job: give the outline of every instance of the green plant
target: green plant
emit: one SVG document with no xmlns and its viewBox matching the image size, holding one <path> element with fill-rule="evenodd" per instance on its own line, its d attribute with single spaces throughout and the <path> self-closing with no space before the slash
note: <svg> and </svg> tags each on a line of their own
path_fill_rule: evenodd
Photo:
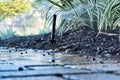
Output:
<svg viewBox="0 0 120 80">
<path fill-rule="evenodd" d="M 41 30 L 39 30 L 39 34 L 43 34 L 51 32 L 50 31 L 50 29 L 49 28 L 45 28 Z"/>
<path fill-rule="evenodd" d="M 2 32 L 4 31 L 0 31 L 0 38 L 2 39 L 6 39 L 11 37 L 15 35 L 15 33 L 17 32 L 13 31 L 9 26 L 6 31 Z"/>
<path fill-rule="evenodd" d="M 94 20 L 94 17 L 96 17 L 97 25 L 99 32 L 102 32 L 100 31 L 105 30 L 105 32 L 108 28 L 108 26 L 111 30 L 115 29 L 120 21 L 120 4 L 119 0 L 107 0 L 105 1 L 100 1 L 95 4 L 94 5 L 94 6 L 89 9 L 87 9 L 90 14 L 89 16 L 91 17 L 90 20 Z M 88 4 L 91 5 L 91 4 L 92 3 Z"/>
<path fill-rule="evenodd" d="M 60 33 L 63 34 L 61 33 L 65 32 L 70 29 L 74 29 L 77 25 L 83 25 L 84 23 L 82 22 L 85 22 L 81 19 L 78 18 L 81 17 L 85 12 L 83 10 L 82 11 L 83 7 L 81 8 L 82 12 L 81 10 L 80 13 L 78 13 L 76 8 L 79 6 L 78 4 L 74 2 L 75 3 L 71 3 L 74 1 L 70 0 L 61 0 L 57 2 L 56 2 L 52 0 L 48 0 L 49 2 L 53 4 L 48 10 L 47 14 L 46 15 L 46 23 L 49 27 L 52 23 L 52 15 L 55 14 L 60 15 L 58 14 L 62 15 L 60 17 L 59 24 L 60 22 L 59 28 L 58 28 Z M 48 15 L 50 10 L 52 10 L 54 7 L 54 5 L 58 7 L 59 9 L 54 13 L 50 15 Z M 71 12 L 67 14 L 67 15 L 63 13 L 67 13 L 65 12 Z M 76 0 L 76 2 L 79 2 L 79 0 Z M 72 11 L 72 15 L 71 13 Z M 65 17 L 66 16 L 68 17 Z"/>
<path fill-rule="evenodd" d="M 56 6 L 60 9 L 54 13 L 60 12 L 59 13 L 61 16 L 62 14 L 61 18 L 61 22 L 59 26 L 60 32 L 66 31 L 70 29 L 74 29 L 76 27 L 76 23 L 78 27 L 81 25 L 87 25 L 91 27 L 91 28 L 95 28 L 94 23 L 95 21 L 97 24 L 97 30 L 98 28 L 100 34 L 101 31 L 105 31 L 109 29 L 110 27 L 110 30 L 114 30 L 117 26 L 119 22 L 120 24 L 120 1 L 118 0 L 103 0 L 105 1 L 101 0 L 74 0 L 70 2 L 67 0 L 61 0 L 65 3 L 64 4 L 60 2 L 62 1 L 60 0 L 57 2 L 56 2 L 52 0 L 47 0 L 54 5 L 54 6 L 51 7 L 48 11 L 52 9 L 55 6 Z M 46 21 L 47 23 L 51 23 L 50 19 L 51 20 L 52 19 L 51 16 L 53 15 L 47 15 Z M 62 6 L 63 5 L 65 6 Z"/>
</svg>

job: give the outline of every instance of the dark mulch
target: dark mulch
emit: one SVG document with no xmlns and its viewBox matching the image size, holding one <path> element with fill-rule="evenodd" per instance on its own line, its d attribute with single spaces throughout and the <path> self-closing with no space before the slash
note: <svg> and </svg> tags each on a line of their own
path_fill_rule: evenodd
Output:
<svg viewBox="0 0 120 80">
<path fill-rule="evenodd" d="M 52 49 L 57 52 L 62 51 L 67 53 L 71 53 L 85 55 L 93 55 L 93 56 L 97 55 L 101 55 L 105 56 L 107 54 L 111 54 L 117 56 L 119 56 L 120 54 L 120 41 L 119 43 L 118 37 L 119 31 L 117 30 L 113 30 L 115 31 L 111 32 L 118 35 L 103 34 L 99 34 L 96 38 L 96 36 L 98 32 L 88 27 L 80 27 L 80 28 L 73 31 L 69 31 L 65 33 L 61 36 L 56 36 L 55 38 L 56 42 L 52 43 L 50 41 L 51 35 L 50 33 L 42 35 L 29 36 L 25 37 L 15 36 L 8 39 L 2 40 L 0 42 L 0 46 L 13 47 L 27 48 L 40 49 L 49 50 L 47 49 Z"/>
</svg>

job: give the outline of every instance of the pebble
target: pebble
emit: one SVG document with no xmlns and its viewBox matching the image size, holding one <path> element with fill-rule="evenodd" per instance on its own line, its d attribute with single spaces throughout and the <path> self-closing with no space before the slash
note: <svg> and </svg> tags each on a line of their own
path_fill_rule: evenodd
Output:
<svg viewBox="0 0 120 80">
<path fill-rule="evenodd" d="M 21 54 L 23 54 L 22 51 Z"/>
<path fill-rule="evenodd" d="M 120 53 L 115 54 L 118 56 L 120 55 Z"/>
<path fill-rule="evenodd" d="M 111 54 L 107 54 L 109 53 L 103 55 L 106 57 L 111 57 Z"/>
<path fill-rule="evenodd" d="M 20 68 L 19 66 L 18 71 L 23 71 L 24 70 L 21 66 Z"/>
<path fill-rule="evenodd" d="M 88 59 L 89 57 L 90 56 L 85 57 Z"/>
<path fill-rule="evenodd" d="M 63 74 L 57 73 L 53 75 L 55 75 L 55 76 L 59 77 L 63 77 Z"/>
<path fill-rule="evenodd" d="M 97 59 L 93 58 L 93 62 L 94 61 Z"/>
<path fill-rule="evenodd" d="M 49 55 L 50 55 L 49 51 L 48 54 Z"/>
<path fill-rule="evenodd" d="M 84 46 L 89 47 L 90 47 L 91 44 L 87 44 Z"/>
<path fill-rule="evenodd" d="M 102 61 L 99 62 L 102 64 L 104 64 L 104 62 Z"/>
<path fill-rule="evenodd" d="M 65 53 L 68 53 L 72 51 L 71 49 L 67 49 L 66 48 Z"/>
<path fill-rule="evenodd" d="M 52 58 L 51 62 L 55 62 L 54 58 L 53 60 Z"/>
<path fill-rule="evenodd" d="M 103 67 L 108 67 L 108 65 L 103 65 Z"/>
<path fill-rule="evenodd" d="M 12 50 L 9 50 L 9 54 L 11 51 Z"/>
<path fill-rule="evenodd" d="M 42 55 L 45 56 L 45 54 Z"/>
</svg>

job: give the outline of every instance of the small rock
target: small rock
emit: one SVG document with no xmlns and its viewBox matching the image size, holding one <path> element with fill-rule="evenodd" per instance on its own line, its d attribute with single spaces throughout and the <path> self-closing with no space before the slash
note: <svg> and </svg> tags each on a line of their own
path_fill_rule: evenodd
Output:
<svg viewBox="0 0 120 80">
<path fill-rule="evenodd" d="M 108 65 L 103 65 L 103 67 L 108 67 Z"/>
<path fill-rule="evenodd" d="M 20 47 L 16 46 L 14 47 L 18 49 Z"/>
<path fill-rule="evenodd" d="M 18 71 L 23 71 L 24 70 L 21 66 L 20 68 L 19 66 Z"/>
<path fill-rule="evenodd" d="M 52 58 L 51 62 L 55 62 L 54 58 L 53 60 Z"/>
<path fill-rule="evenodd" d="M 120 53 L 115 54 L 118 56 L 120 55 Z"/>
<path fill-rule="evenodd" d="M 9 49 L 7 46 L 6 49 Z"/>
<path fill-rule="evenodd" d="M 66 52 L 64 53 L 69 53 L 73 50 L 70 49 L 68 49 L 64 51 Z"/>
<path fill-rule="evenodd" d="M 84 46 L 89 47 L 90 47 L 90 44 L 87 44 Z"/>
<path fill-rule="evenodd" d="M 101 42 L 101 46 L 102 45 L 105 43 Z"/>
<path fill-rule="evenodd" d="M 102 61 L 99 62 L 102 64 L 104 64 L 104 62 Z"/>
<path fill-rule="evenodd" d="M 93 62 L 94 61 L 97 59 L 93 58 Z"/>
<path fill-rule="evenodd" d="M 90 56 L 85 57 L 88 59 L 89 57 Z"/>
<path fill-rule="evenodd" d="M 13 64 L 15 63 L 11 63 L 9 64 Z"/>
<path fill-rule="evenodd" d="M 103 55 L 106 57 L 111 57 L 111 54 L 107 54 L 109 53 Z"/>
<path fill-rule="evenodd" d="M 22 51 L 21 54 L 23 54 Z"/>
<path fill-rule="evenodd" d="M 49 55 L 50 55 L 49 51 L 48 54 Z"/>
<path fill-rule="evenodd" d="M 55 76 L 59 77 L 63 77 L 63 74 L 57 73 L 53 75 L 55 75 Z"/>
<path fill-rule="evenodd" d="M 12 50 L 9 50 L 9 54 L 11 51 Z"/>
<path fill-rule="evenodd" d="M 97 47 L 97 51 L 100 51 L 100 47 Z"/>
<path fill-rule="evenodd" d="M 42 55 L 45 56 L 45 54 Z"/>
<path fill-rule="evenodd" d="M 117 63 L 120 63 L 120 60 L 118 60 Z"/>
</svg>

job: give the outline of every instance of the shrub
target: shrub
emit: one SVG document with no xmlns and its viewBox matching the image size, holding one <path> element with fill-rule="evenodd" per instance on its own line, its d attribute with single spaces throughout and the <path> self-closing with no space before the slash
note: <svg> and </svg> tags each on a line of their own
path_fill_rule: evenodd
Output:
<svg viewBox="0 0 120 80">
<path fill-rule="evenodd" d="M 99 32 L 108 30 L 109 27 L 111 29 L 109 30 L 114 30 L 118 25 L 120 22 L 120 1 L 118 0 L 103 0 L 105 1 L 101 0 L 74 0 L 70 2 L 69 0 L 69 2 L 66 0 L 62 0 L 63 1 L 65 6 L 62 6 L 61 0 L 58 1 L 59 2 L 56 2 L 52 0 L 48 0 L 49 2 L 53 4 L 53 6 L 47 11 L 51 10 L 54 5 L 55 7 L 56 6 L 60 9 L 54 13 L 60 15 L 61 15 L 61 22 L 59 26 L 60 32 L 64 32 L 64 31 L 66 32 L 67 30 L 76 28 L 76 26 L 84 25 L 91 26 L 89 27 L 93 28 L 97 27 L 97 30 L 99 30 Z M 50 23 L 51 21 L 51 19 L 52 15 L 47 15 L 46 22 Z M 94 23 L 98 24 L 96 25 L 98 26 L 94 26 Z"/>
</svg>

